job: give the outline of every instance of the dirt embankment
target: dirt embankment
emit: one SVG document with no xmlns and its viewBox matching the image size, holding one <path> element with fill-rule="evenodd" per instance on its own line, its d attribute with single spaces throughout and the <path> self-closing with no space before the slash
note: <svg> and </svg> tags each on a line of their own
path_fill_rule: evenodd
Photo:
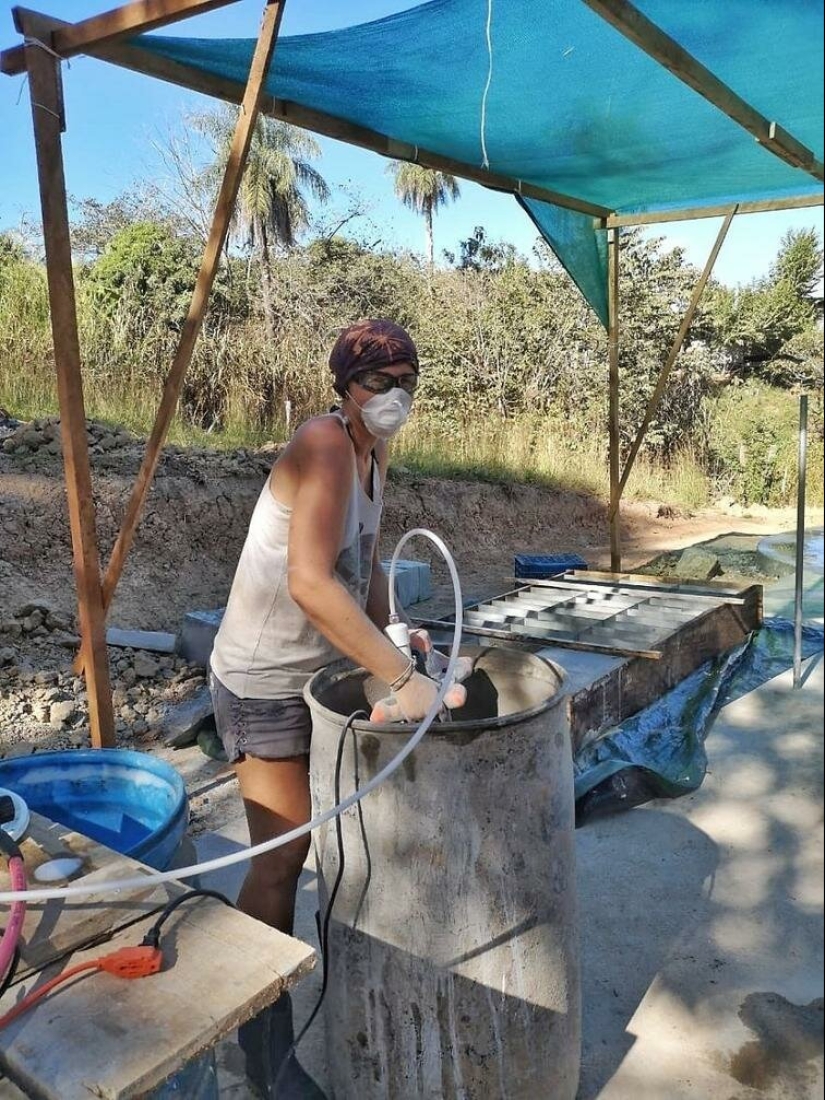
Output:
<svg viewBox="0 0 825 1100">
<path fill-rule="evenodd" d="M 108 619 L 121 627 L 175 631 L 185 611 L 220 606 L 225 600 L 250 515 L 276 452 L 272 449 L 228 453 L 168 448 L 161 461 Z M 387 489 L 382 549 L 387 558 L 401 535 L 413 527 L 426 527 L 441 535 L 454 554 L 467 595 L 480 594 L 512 578 L 515 553 L 577 553 L 596 569 L 610 565 L 606 506 L 602 500 L 580 493 L 554 491 L 533 486 L 439 480 L 393 469 Z M 76 604 L 58 427 L 48 420 L 19 427 L 3 441 L 0 453 L 0 607 L 8 611 L 30 600 L 46 597 L 60 612 L 73 614 Z M 629 570 L 665 550 L 691 544 L 727 531 L 753 532 L 792 529 L 794 510 L 742 512 L 736 509 L 690 515 L 658 502 L 624 504 L 622 512 L 623 567 Z M 89 432 L 102 560 L 108 559 L 143 455 L 144 442 L 93 423 Z M 409 544 L 408 556 L 431 561 L 436 583 L 448 576 L 435 551 L 424 541 Z"/>
<path fill-rule="evenodd" d="M 41 746 L 88 743 L 87 710 L 83 683 L 69 668 L 76 643 L 76 602 L 59 430 L 53 421 L 38 421 L 0 431 L 0 754 L 8 750 L 10 737 Z M 276 452 L 268 449 L 228 453 L 167 448 L 161 461 L 109 617 L 110 626 L 177 632 L 187 611 L 220 607 L 225 602 L 251 512 Z M 382 550 L 387 559 L 401 536 L 415 526 L 431 529 L 445 540 L 456 560 L 465 600 L 477 600 L 512 589 L 515 553 L 577 553 L 593 568 L 609 568 L 609 539 L 605 502 L 587 495 L 525 486 L 439 480 L 394 469 L 387 488 Z M 623 568 L 630 570 L 666 551 L 691 545 L 727 532 L 764 533 L 794 528 L 794 510 L 738 515 L 736 509 L 690 515 L 654 501 L 622 507 Z M 120 743 L 146 744 L 157 734 L 161 712 L 202 684 L 202 675 L 179 660 L 110 649 Z M 89 434 L 102 561 L 108 560 L 144 451 L 143 440 L 90 423 Z M 432 614 L 439 601 L 451 608 L 451 588 L 446 568 L 429 541 L 410 542 L 404 556 L 430 561 L 436 596 L 423 613 Z"/>
</svg>

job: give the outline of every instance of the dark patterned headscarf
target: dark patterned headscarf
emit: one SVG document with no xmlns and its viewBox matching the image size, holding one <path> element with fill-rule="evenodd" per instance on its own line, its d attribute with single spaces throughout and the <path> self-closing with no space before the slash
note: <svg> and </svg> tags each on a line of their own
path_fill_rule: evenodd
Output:
<svg viewBox="0 0 825 1100">
<path fill-rule="evenodd" d="M 419 369 L 417 349 L 412 339 L 405 329 L 389 320 L 379 319 L 360 320 L 341 331 L 331 351 L 329 363 L 334 376 L 334 390 L 343 396 L 351 379 L 361 371 L 399 363 L 410 363 L 417 373 Z"/>
</svg>

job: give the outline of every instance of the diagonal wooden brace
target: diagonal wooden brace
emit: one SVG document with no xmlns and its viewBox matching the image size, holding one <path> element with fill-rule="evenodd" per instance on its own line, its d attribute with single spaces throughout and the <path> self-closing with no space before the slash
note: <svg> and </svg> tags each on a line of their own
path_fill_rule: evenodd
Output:
<svg viewBox="0 0 825 1100">
<path fill-rule="evenodd" d="M 162 446 L 175 413 L 185 374 L 190 362 L 201 327 L 227 235 L 259 112 L 283 10 L 283 0 L 271 0 L 266 6 L 211 227 L 190 305 L 170 371 L 166 378 L 161 402 L 143 459 L 105 575 L 102 592 L 104 613 L 109 607 L 125 563 L 159 459 Z M 76 664 L 85 660 L 85 655 L 81 653 Z"/>
</svg>

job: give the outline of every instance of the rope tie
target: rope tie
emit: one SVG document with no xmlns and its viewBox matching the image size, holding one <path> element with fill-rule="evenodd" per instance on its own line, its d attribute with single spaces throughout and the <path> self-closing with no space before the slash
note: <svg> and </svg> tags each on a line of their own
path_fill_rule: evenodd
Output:
<svg viewBox="0 0 825 1100">
<path fill-rule="evenodd" d="M 65 61 L 68 69 L 72 67 L 69 61 L 58 53 L 46 43 L 39 39 L 31 36 L 24 36 L 22 44 L 26 47 L 35 47 L 41 49 L 52 57 L 61 62 Z M 33 101 L 33 106 L 45 111 L 62 123 L 63 120 L 59 114 L 43 104 Z M 20 86 L 15 105 L 19 106 L 22 95 L 29 78 L 27 72 Z"/>
<path fill-rule="evenodd" d="M 38 102 L 34 101 L 33 105 L 38 108 L 45 111 L 51 115 L 60 122 L 62 123 L 62 119 L 59 113 L 54 111 L 50 108 Z"/>
<path fill-rule="evenodd" d="M 485 32 L 488 55 L 488 74 L 482 98 L 480 122 L 480 136 L 482 156 L 481 168 L 489 169 L 489 161 L 486 143 L 486 121 L 487 101 L 493 74 L 493 60 L 491 31 L 492 23 L 492 0 L 487 0 L 487 15 Z"/>
<path fill-rule="evenodd" d="M 34 37 L 24 36 L 23 42 L 24 46 L 33 46 L 41 49 L 59 61 L 66 61 L 68 67 L 70 67 L 70 62 L 43 41 Z"/>
</svg>

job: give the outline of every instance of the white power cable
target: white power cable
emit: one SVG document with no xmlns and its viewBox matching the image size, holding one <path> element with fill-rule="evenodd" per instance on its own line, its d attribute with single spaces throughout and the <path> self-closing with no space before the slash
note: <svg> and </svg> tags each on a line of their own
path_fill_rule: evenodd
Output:
<svg viewBox="0 0 825 1100">
<path fill-rule="evenodd" d="M 417 535 L 430 539 L 442 554 L 450 571 L 455 600 L 455 632 L 452 640 L 448 664 L 441 684 L 432 705 L 413 735 L 395 757 L 365 785 L 328 810 L 306 823 L 269 841 L 198 864 L 163 872 L 153 872 L 121 879 L 55 888 L 0 892 L 0 903 L 11 903 L 16 901 L 39 902 L 56 899 L 76 898 L 141 890 L 148 885 L 176 881 L 210 873 L 280 847 L 304 835 L 342 813 L 363 798 L 388 778 L 415 749 L 441 710 L 444 698 L 452 685 L 452 679 L 458 659 L 463 627 L 463 608 L 460 584 L 454 560 L 444 542 L 432 532 L 421 527 L 410 531 L 398 542 L 390 567 L 389 587 L 392 600 L 395 568 L 399 552 L 409 539 Z"/>
</svg>

